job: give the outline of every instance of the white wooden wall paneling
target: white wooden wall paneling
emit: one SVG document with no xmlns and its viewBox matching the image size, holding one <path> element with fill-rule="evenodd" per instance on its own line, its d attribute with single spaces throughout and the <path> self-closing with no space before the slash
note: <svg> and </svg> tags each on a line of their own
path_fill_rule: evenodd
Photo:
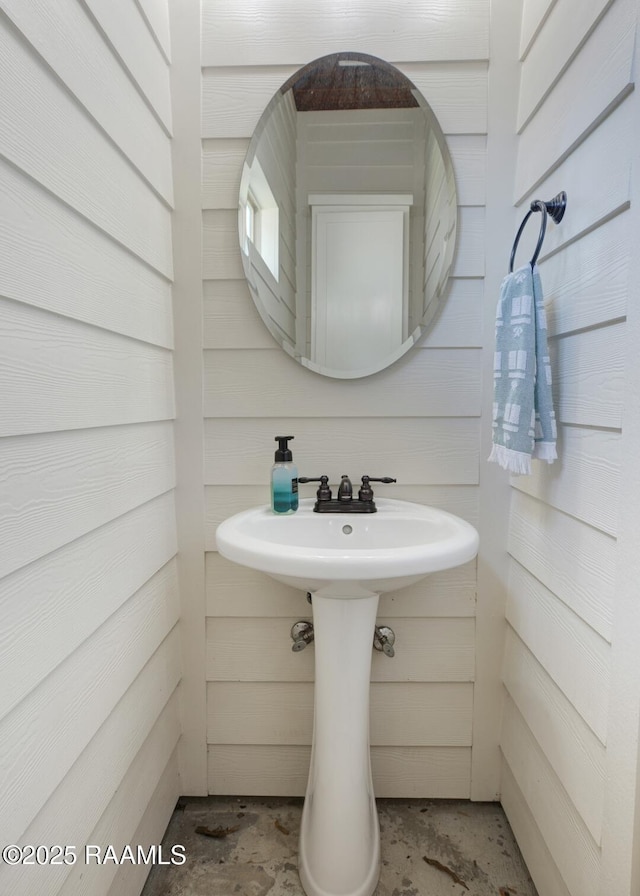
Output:
<svg viewBox="0 0 640 896">
<path fill-rule="evenodd" d="M 180 717 L 178 699 L 172 699 L 162 712 L 143 746 L 135 757 L 107 809 L 89 835 L 88 843 L 113 845 L 118 854 L 129 844 L 135 849 L 137 845 L 132 839 L 156 790 L 158 783 L 174 752 L 180 736 Z M 119 866 L 114 863 L 100 865 L 95 862 L 77 862 L 72 868 L 60 891 L 60 896 L 106 896 Z"/>
<path fill-rule="evenodd" d="M 3 0 L 2 7 L 25 38 L 55 72 L 78 101 L 163 199 L 171 205 L 173 195 L 170 139 L 135 88 L 84 10 L 78 0 L 61 0 L 54 6 L 44 0 L 35 0 L 27 4 L 17 0 Z"/>
<path fill-rule="evenodd" d="M 202 139 L 250 139 L 265 109 L 285 82 L 298 70 L 298 66 L 279 64 L 267 67 L 215 68 L 202 68 Z"/>
<path fill-rule="evenodd" d="M 245 744 L 311 744 L 313 721 L 313 682 L 272 683 L 268 682 L 209 682 L 208 687 L 208 743 Z M 472 683 L 442 683 L 421 685 L 379 681 L 371 686 L 371 741 L 372 745 L 471 746 Z"/>
<path fill-rule="evenodd" d="M 531 476 L 513 480 L 513 487 L 548 503 L 552 506 L 612 535 L 617 535 L 617 506 L 620 482 L 620 433 L 604 430 L 591 430 L 563 425 L 559 429 L 559 449 L 563 466 L 534 463 Z"/>
<path fill-rule="evenodd" d="M 491 434 L 493 363 L 493 335 L 495 331 L 496 306 L 501 283 L 506 273 L 507 256 L 514 233 L 515 213 L 511 208 L 515 152 L 513 128 L 517 104 L 518 67 L 514 54 L 521 14 L 521 3 L 514 4 L 509 0 L 492 0 L 490 21 L 491 37 L 491 62 L 487 71 L 488 117 L 487 152 L 487 187 L 490 198 L 486 208 L 486 284 L 482 323 L 484 351 L 481 372 L 484 385 L 481 405 L 483 423 L 479 433 L 480 461 L 479 505 L 480 535 L 476 629 L 476 683 L 474 689 L 474 743 L 472 751 L 471 795 L 473 799 L 490 800 L 499 798 L 500 789 L 500 762 L 499 741 L 503 693 L 499 683 L 504 634 L 503 618 L 507 590 L 508 556 L 505 549 L 508 526 L 509 480 L 497 465 L 487 463 L 491 448 Z"/>
<path fill-rule="evenodd" d="M 615 589 L 616 541 L 610 536 L 521 492 L 514 491 L 512 495 L 508 548 L 511 555 L 544 585 L 606 640 L 610 643 Z"/>
<path fill-rule="evenodd" d="M 244 280 L 206 280 L 204 284 L 204 349 L 259 348 L 275 348 L 275 342 L 259 316 Z M 424 338 L 417 348 L 457 347 L 461 348 L 478 347 L 481 341 L 481 318 L 483 294 L 483 281 L 479 278 L 453 278 L 442 306 Z"/>
<path fill-rule="evenodd" d="M 624 356 L 626 328 L 624 324 L 614 324 L 605 327 L 551 340 L 549 344 L 554 381 L 554 400 L 557 420 L 566 424 L 620 428 L 623 414 Z"/>
<path fill-rule="evenodd" d="M 633 85 L 634 12 L 625 0 L 612 6 L 612 14 L 607 15 L 597 32 L 597 40 L 588 40 L 540 109 L 521 134 L 515 182 L 515 197 L 521 197 L 547 176 L 629 93 Z"/>
<path fill-rule="evenodd" d="M 208 749 L 209 765 L 209 790 L 211 794 L 303 796 L 306 788 L 310 757 L 310 746 L 237 745 L 210 745 Z M 371 755 L 375 794 L 380 798 L 417 798 L 427 794 L 433 798 L 469 798 L 470 749 L 451 747 L 371 747 Z"/>
<path fill-rule="evenodd" d="M 436 684 L 407 684 L 392 682 L 374 682 L 371 687 L 371 743 L 375 746 L 405 746 L 470 747 L 472 738 L 473 702 L 473 683 L 443 682 Z"/>
<path fill-rule="evenodd" d="M 552 167 L 548 176 L 533 188 L 525 184 L 524 189 L 528 191 L 523 200 L 523 217 L 526 203 L 537 198 L 549 199 L 561 189 L 567 190 L 570 211 L 558 226 L 549 220 L 539 264 L 562 248 L 583 238 L 628 208 L 631 171 L 629 146 L 632 140 L 633 115 L 628 101 L 623 101 L 589 134 L 588 138 L 572 148 L 570 154 L 558 164 Z M 524 249 L 528 240 L 532 249 L 535 245 L 540 227 L 527 226 L 521 242 Z M 541 148 L 528 144 L 527 153 L 539 154 Z"/>
<path fill-rule="evenodd" d="M 606 641 L 570 610 L 528 572 L 515 563 L 511 567 L 509 596 L 506 611 L 507 620 L 539 662 L 601 741 L 606 744 L 607 713 L 609 694 L 610 666 L 610 648 Z"/>
<path fill-rule="evenodd" d="M 161 843 L 169 820 L 180 795 L 178 758 L 176 749 L 159 778 L 157 787 L 146 808 L 143 818 L 135 831 L 130 836 L 129 843 L 140 844 L 145 849 Z M 140 864 L 133 867 L 125 863 L 117 868 L 110 888 L 106 896 L 139 896 L 150 870 L 148 865 Z"/>
<path fill-rule="evenodd" d="M 220 522 L 228 516 L 257 504 L 268 504 L 270 499 L 269 484 L 266 480 L 262 486 L 231 485 L 227 486 L 205 486 L 205 530 L 206 550 L 216 550 L 215 531 Z M 395 484 L 393 488 L 393 495 L 399 499 L 435 505 L 461 516 L 473 524 L 478 525 L 478 511 L 477 488 L 463 485 L 424 485 L 420 484 L 405 486 Z"/>
<path fill-rule="evenodd" d="M 539 828 L 553 858 L 571 893 L 583 896 L 596 896 L 600 869 L 600 853 L 584 822 L 570 800 L 513 703 L 507 699 L 505 706 L 505 715 L 502 747 L 506 760 Z"/>
<path fill-rule="evenodd" d="M 267 417 L 302 416 L 311 413 L 319 417 L 420 416 L 476 416 L 478 412 L 479 390 L 479 352 L 474 349 L 432 349 L 415 352 L 401 359 L 385 371 L 363 379 L 337 380 L 322 377 L 301 367 L 279 350 L 250 351 L 224 350 L 204 353 L 204 412 L 206 417 Z M 461 426 L 478 426 L 472 420 Z M 261 389 L 256 392 L 256 382 L 261 382 Z"/>
<path fill-rule="evenodd" d="M 49 71 L 35 55 L 26 50 L 21 38 L 10 27 L 0 33 L 0 75 L 4 85 L 0 106 L 2 116 L 9 124 L 0 131 L 0 152 L 5 158 L 149 264 L 165 275 L 171 276 L 171 233 L 170 209 L 135 172 L 130 165 L 58 82 L 50 77 Z M 96 178 L 96 170 L 101 171 L 101 176 Z"/>
<path fill-rule="evenodd" d="M 270 5 L 267 15 L 261 3 L 253 0 L 238 7 L 233 0 L 207 0 L 203 5 L 203 65 L 240 65 L 265 65 L 277 63 L 283 58 L 293 58 L 301 64 L 331 52 L 354 50 L 359 52 L 384 55 L 386 59 L 474 60 L 488 56 L 488 0 L 416 0 L 399 15 L 396 7 L 388 0 L 358 0 L 350 5 L 348 16 L 328 15 L 325 5 L 317 0 L 302 5 L 293 0 L 280 0 Z M 264 33 L 268 17 L 268 39 Z"/>
<path fill-rule="evenodd" d="M 441 471 L 441 482 L 469 482 L 470 471 L 477 465 L 476 420 L 460 418 L 395 418 L 392 432 L 381 431 L 380 418 L 337 419 L 316 417 L 284 420 L 239 418 L 225 420 L 224 430 L 213 420 L 205 421 L 205 457 L 204 482 L 211 485 L 242 484 L 260 484 L 267 483 L 275 449 L 274 426 L 291 430 L 295 437 L 292 447 L 300 475 L 316 477 L 326 472 L 332 483 L 339 482 L 342 473 L 349 473 L 355 486 L 363 473 L 372 476 L 393 476 L 405 483 L 438 482 L 434 469 L 434 456 Z M 376 495 L 393 498 L 395 486 L 377 484 Z M 326 444 L 341 443 L 339 457 L 328 456 Z M 317 485 L 300 486 L 301 496 L 314 497 Z M 323 434 L 323 444 L 318 444 L 317 435 L 319 428 Z"/>
<path fill-rule="evenodd" d="M 639 324 L 636 285 L 640 277 L 640 255 L 637 250 L 640 231 L 640 208 L 635 187 L 640 170 L 637 148 L 640 138 L 640 96 L 636 88 L 626 103 L 633 130 L 626 148 L 633 161 L 632 177 L 629 186 L 631 209 L 628 217 L 631 240 L 631 255 L 628 271 L 629 307 L 626 351 L 625 400 L 622 441 L 621 492 L 618 511 L 620 532 L 617 557 L 616 593 L 612 639 L 612 673 L 606 761 L 607 783 L 603 824 L 602 851 L 602 871 L 598 892 L 600 896 L 609 892 L 633 893 L 639 886 L 638 765 L 638 743 L 640 696 L 640 667 L 638 663 L 638 633 L 640 629 L 638 586 L 640 578 L 638 512 L 639 481 L 638 448 L 640 441 L 640 420 L 638 398 L 640 391 L 640 366 L 638 359 Z M 636 39 L 634 71 L 638 71 L 640 56 Z M 640 21 L 640 8 L 636 3 L 636 37 Z"/>
<path fill-rule="evenodd" d="M 239 280 L 244 277 L 238 238 L 237 211 L 223 210 L 204 210 L 203 215 L 203 279 Z M 458 217 L 457 250 L 452 271 L 452 277 L 482 277 L 484 272 L 484 209 L 480 207 L 460 207 Z"/>
<path fill-rule="evenodd" d="M 629 272 L 630 244 L 629 220 L 626 213 L 622 213 L 545 261 L 540 267 L 545 292 L 547 321 L 550 335 L 558 336 L 580 329 L 604 324 L 624 317 L 627 309 L 627 288 Z"/>
<path fill-rule="evenodd" d="M 168 701 L 177 702 L 176 687 L 180 677 L 180 660 L 177 630 L 173 629 L 154 654 L 69 771 L 63 787 L 58 787 L 21 838 L 19 842 L 55 844 L 61 839 L 81 849 L 81 844 L 92 842 L 90 835 L 115 794 L 121 786 L 126 773 L 145 743 Z M 33 865 L 0 868 L 0 884 L 6 877 L 7 889 L 14 896 L 32 896 L 35 886 Z M 57 893 L 71 870 L 69 865 L 40 867 L 40 874 L 47 872 L 46 880 L 38 881 L 38 892 L 43 893 Z M 92 781 L 91 798 L 87 800 L 86 781 Z M 173 741 L 174 731 L 167 731 L 169 741 Z"/>
<path fill-rule="evenodd" d="M 310 746 L 235 745 L 209 745 L 207 749 L 208 769 L 208 792 L 212 795 L 220 794 L 262 796 L 305 796 L 310 763 Z"/>
<path fill-rule="evenodd" d="M 207 617 L 232 616 L 238 618 L 255 616 L 290 617 L 298 613 L 307 616 L 311 613 L 303 591 L 276 581 L 268 575 L 247 567 L 241 566 L 225 559 L 216 551 L 208 551 L 205 556 L 205 567 L 207 598 Z"/>
<path fill-rule="evenodd" d="M 167 493 L 0 580 L 0 613 L 4 621 L 0 636 L 0 678 L 4 686 L 0 696 L 0 719 L 11 710 L 77 648 L 162 566 L 176 553 L 176 539 L 171 492 Z"/>
<path fill-rule="evenodd" d="M 82 844 L 93 831 L 118 831 L 127 843 L 166 769 L 165 789 L 177 794 L 178 768 L 166 764 L 181 733 L 176 694 L 162 712 L 180 677 L 175 529 L 171 490 L 175 482 L 171 423 L 144 423 L 173 417 L 171 274 L 171 216 L 172 188 L 168 67 L 137 5 L 95 1 L 21 4 L 6 0 L 3 7 L 0 61 L 4 89 L 0 98 L 3 214 L 0 229 L 0 290 L 4 328 L 2 479 L 2 544 L 0 591 L 6 619 L 5 680 L 10 691 L 2 706 L 4 807 L 1 813 L 12 840 Z M 59 869 L 10 869 L 0 888 L 15 893 L 59 893 L 70 867 Z M 82 890 L 96 896 L 108 887 L 108 874 L 97 888 L 76 871 Z"/>
<path fill-rule="evenodd" d="M 202 274 L 205 281 L 209 279 L 235 280 L 244 279 L 244 270 L 242 264 L 238 236 L 238 211 L 218 210 L 204 210 L 202 217 Z"/>
<path fill-rule="evenodd" d="M 456 252 L 451 273 L 451 277 L 483 277 L 485 272 L 485 211 L 483 207 L 459 207 L 458 212 L 456 244 Z"/>
<path fill-rule="evenodd" d="M 403 589 L 399 592 L 388 592 L 380 597 L 379 611 L 381 616 L 392 617 L 416 616 L 441 617 L 474 616 L 476 607 L 476 563 L 474 559 L 471 563 L 433 574 L 416 584 Z"/>
<path fill-rule="evenodd" d="M 616 157 L 602 159 L 605 171 L 599 176 L 597 166 L 591 166 L 584 176 L 594 176 L 593 186 L 587 194 L 571 175 L 566 176 L 567 164 L 574 158 L 573 154 L 541 184 L 539 184 L 529 198 L 548 198 L 564 184 L 573 189 L 570 195 L 579 198 L 574 221 L 567 221 L 567 228 L 562 226 L 566 219 L 559 225 L 550 222 L 538 260 L 541 270 L 557 253 L 567 249 L 574 252 L 580 241 L 629 209 L 629 179 L 632 172 L 628 158 L 621 160 L 618 167 Z M 525 263 L 531 257 L 538 238 L 540 220 L 536 229 L 535 224 L 526 230 L 518 248 L 515 264 Z M 576 151 L 576 162 L 584 158 L 579 150 L 586 144 L 582 142 Z M 600 128 L 597 133 L 607 133 L 609 128 Z M 624 104 L 618 109 L 626 110 Z M 583 303 L 587 312 L 589 306 Z"/>
<path fill-rule="evenodd" d="M 371 759 L 375 794 L 381 798 L 389 797 L 408 798 L 428 795 L 433 798 L 453 798 L 468 799 L 471 764 L 471 749 L 463 747 L 406 747 L 380 746 L 371 749 Z"/>
<path fill-rule="evenodd" d="M 236 280 L 208 280 L 203 282 L 203 349 L 246 348 L 267 349 L 276 347 L 276 343 L 263 322 L 254 304 L 245 279 Z"/>
<path fill-rule="evenodd" d="M 525 57 L 551 10 L 556 2 L 556 0 L 523 0 L 522 7 L 522 18 L 520 48 L 520 53 L 521 59 Z"/>
<path fill-rule="evenodd" d="M 162 51 L 139 8 L 143 3 L 114 4 L 109 0 L 80 0 L 90 12 L 111 44 L 115 53 L 121 60 L 132 80 L 168 133 L 172 132 L 172 114 L 169 83 L 169 70 L 166 64 L 166 44 Z M 163 6 L 163 16 L 167 15 L 166 4 L 156 3 L 158 7 Z M 146 0 L 147 8 L 152 4 Z"/>
<path fill-rule="evenodd" d="M 0 767 L 5 786 L 0 797 L 2 842 L 16 842 L 88 744 L 125 692 L 177 621 L 179 613 L 175 565 L 171 562 L 156 574 L 109 620 L 15 708 L 1 723 L 3 750 Z"/>
<path fill-rule="evenodd" d="M 463 135 L 485 135 L 488 129 L 487 106 L 487 92 L 486 88 L 488 63 L 484 61 L 475 61 L 457 65 L 443 64 L 441 68 L 436 64 L 425 64 L 416 62 L 398 63 L 397 68 L 404 73 L 424 97 L 435 114 L 445 136 L 458 134 Z"/>
<path fill-rule="evenodd" d="M 0 299 L 0 374 L 3 384 L 3 407 L 0 435 L 5 436 L 170 419 L 174 416 L 172 355 L 168 349 L 135 343 L 129 338 L 17 303 Z"/>
<path fill-rule="evenodd" d="M 563 0 L 552 8 L 549 15 L 521 67 L 519 113 L 517 125 L 520 131 L 533 115 L 587 39 L 597 26 L 601 17 L 614 0 Z"/>
<path fill-rule="evenodd" d="M 400 657 L 397 669 L 384 664 L 383 660 L 388 659 L 382 652 L 374 651 L 372 663 L 372 681 L 410 681 L 471 682 L 475 676 L 475 620 L 471 618 L 418 618 L 386 617 L 380 614 L 378 618 L 379 624 L 393 626 L 397 639 L 396 656 Z M 427 660 L 422 654 L 426 651 L 432 654 Z"/>
<path fill-rule="evenodd" d="M 0 189 L 3 199 L 3 214 L 0 220 L 0 295 L 154 344 L 171 348 L 173 340 L 170 282 L 99 230 L 91 226 L 79 215 L 11 166 L 0 160 Z"/>
<path fill-rule="evenodd" d="M 486 201 L 486 135 L 455 135 L 451 134 L 446 140 L 453 165 L 457 195 L 457 201 L 459 206 L 474 205 L 484 205 Z"/>
<path fill-rule="evenodd" d="M 171 425 L 167 423 L 151 423 L 145 425 L 95 429 L 4 439 L 0 447 L 0 492 L 4 497 L 3 513 L 0 522 L 0 539 L 4 547 L 0 562 L 0 574 L 5 575 L 110 521 L 139 505 L 173 488 L 175 483 Z"/>
<path fill-rule="evenodd" d="M 310 613 L 303 613 L 296 617 L 238 619 L 231 617 L 207 618 L 207 681 L 313 681 L 313 654 L 310 649 L 295 654 L 291 649 L 290 627 L 300 618 L 312 618 Z M 392 663 L 384 654 L 374 651 L 371 681 L 472 681 L 474 676 L 474 618 L 395 618 L 389 623 L 379 616 L 378 624 L 391 624 L 396 634 L 396 654 Z"/>
<path fill-rule="evenodd" d="M 508 630 L 504 661 L 504 683 L 512 699 L 541 749 L 588 828 L 596 843 L 600 844 L 605 783 L 605 748 L 512 630 Z"/>
<path fill-rule="evenodd" d="M 200 94 L 201 78 L 200 55 L 200 2 L 174 2 L 170 0 L 169 9 L 173 60 L 171 82 L 173 112 L 175 117 L 176 136 L 173 142 L 176 207 L 173 235 L 176 279 L 172 290 L 175 312 L 176 368 L 175 385 L 178 413 L 174 424 L 177 476 L 181 486 L 175 492 L 178 545 L 177 564 L 182 594 L 190 597 L 182 602 L 180 629 L 183 664 L 181 691 L 182 734 L 178 754 L 181 791 L 193 795 L 204 795 L 207 791 L 205 656 L 204 631 L 205 603 L 204 572 L 204 500 L 202 478 L 202 266 L 201 161 Z"/>
<path fill-rule="evenodd" d="M 264 109 L 276 92 L 299 68 L 294 65 L 275 65 L 267 67 L 246 67 L 235 69 L 228 67 L 203 69 L 202 97 L 203 103 L 202 138 L 247 138 L 251 136 Z M 434 111 L 445 135 L 458 134 L 486 134 L 486 93 L 485 89 L 486 63 L 474 62 L 455 67 L 444 63 L 420 64 L 399 63 L 397 67 L 415 84 Z"/>
<path fill-rule="evenodd" d="M 288 617 L 300 612 L 308 614 L 309 608 L 303 592 L 275 581 L 267 575 L 224 559 L 216 552 L 207 552 L 206 559 L 207 615 L 213 617 L 222 616 L 249 617 L 253 616 Z M 444 617 L 473 616 L 475 612 L 475 561 L 455 568 L 430 575 L 415 585 L 382 595 L 379 606 L 381 615 L 398 617 L 423 615 Z"/>
<path fill-rule="evenodd" d="M 171 39 L 168 4 L 167 0 L 135 0 L 153 36 L 167 61 L 171 62 Z"/>
<path fill-rule="evenodd" d="M 532 733 L 509 702 L 503 747 L 517 779 L 504 767 L 502 801 L 540 892 L 557 894 L 610 891 L 613 866 L 618 891 L 628 869 L 620 832 L 605 816 L 612 786 L 621 790 L 609 755 L 619 727 L 609 719 L 620 689 L 615 680 L 614 608 L 619 601 L 616 585 L 618 501 L 622 439 L 617 429 L 623 424 L 622 392 L 629 372 L 621 370 L 626 354 L 626 295 L 631 281 L 630 220 L 631 147 L 633 143 L 633 50 L 638 4 L 592 0 L 584 4 L 568 0 L 548 7 L 524 52 L 519 121 L 521 132 L 515 193 L 524 208 L 532 198 L 548 198 L 560 189 L 567 190 L 571 212 L 560 225 L 549 227 L 540 261 L 550 329 L 557 405 L 562 425 L 558 470 L 536 468 L 528 482 L 514 480 L 509 552 L 531 572 L 514 563 L 513 574 L 519 579 L 508 614 L 518 605 L 520 634 L 546 669 L 544 673 L 511 631 L 505 659 L 505 680 Z M 625 809 L 625 797 L 616 801 L 615 826 Z M 573 671 L 565 669 L 559 651 L 572 655 Z M 543 3 L 525 3 L 524 17 L 535 6 L 542 12 Z M 561 27 L 570 18 L 578 27 Z M 574 704 L 576 714 L 556 687 Z M 565 880 L 558 881 L 554 862 Z"/>
<path fill-rule="evenodd" d="M 241 173 L 249 142 L 248 138 L 203 140 L 202 173 L 202 209 L 233 209 L 237 207 Z M 483 205 L 485 201 L 486 187 L 485 167 L 486 163 L 486 137 L 482 135 L 452 135 L 446 139 L 454 168 L 459 205 Z"/>
<path fill-rule="evenodd" d="M 202 209 L 237 209 L 242 167 L 249 145 L 249 138 L 220 138 L 202 141 Z"/>
<path fill-rule="evenodd" d="M 214 794 L 229 794 L 303 796 L 306 790 L 311 748 L 306 746 L 238 745 L 210 745 L 208 749 L 209 763 L 209 793 Z M 371 747 L 371 758 L 375 792 L 378 798 L 417 798 L 427 794 L 433 798 L 469 798 L 470 749 L 450 747 Z"/>
<path fill-rule="evenodd" d="M 503 764 L 501 780 L 501 803 L 508 817 L 510 825 L 529 869 L 538 892 L 550 896 L 571 896 L 543 839 L 531 811 L 508 766 Z"/>
</svg>

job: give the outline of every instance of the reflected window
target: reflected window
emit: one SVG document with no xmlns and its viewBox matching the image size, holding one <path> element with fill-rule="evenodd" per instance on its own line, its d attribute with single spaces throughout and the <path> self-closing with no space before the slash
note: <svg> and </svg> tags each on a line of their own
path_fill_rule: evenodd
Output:
<svg viewBox="0 0 640 896">
<path fill-rule="evenodd" d="M 250 169 L 250 186 L 243 209 L 243 249 L 246 256 L 250 254 L 250 243 L 254 246 L 275 279 L 279 280 L 279 210 L 277 202 L 259 162 L 256 159 Z"/>
</svg>

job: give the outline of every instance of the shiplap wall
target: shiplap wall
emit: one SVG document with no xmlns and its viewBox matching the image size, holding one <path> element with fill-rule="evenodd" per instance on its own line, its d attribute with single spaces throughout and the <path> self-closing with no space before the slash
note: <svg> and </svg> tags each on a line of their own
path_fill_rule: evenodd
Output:
<svg viewBox="0 0 640 896">
<path fill-rule="evenodd" d="M 480 328 L 484 265 L 484 182 L 489 4 L 486 0 L 416 1 L 399 16 L 389 0 L 351 3 L 349 17 L 323 3 L 270 2 L 267 17 L 257 1 L 205 0 L 203 7 L 202 59 L 204 370 L 208 716 L 209 788 L 212 793 L 302 794 L 305 788 L 311 735 L 313 648 L 293 654 L 289 632 L 293 621 L 311 616 L 304 595 L 223 560 L 215 551 L 215 525 L 232 512 L 267 501 L 275 434 L 295 433 L 292 449 L 302 475 L 329 474 L 334 483 L 341 473 L 397 476 L 398 485 L 383 493 L 436 504 L 477 523 L 480 410 Z M 237 200 L 242 161 L 259 116 L 277 88 L 301 65 L 338 49 L 373 53 L 397 65 L 429 99 L 447 137 L 455 167 L 460 207 L 459 245 L 451 294 L 427 342 L 386 371 L 364 380 L 340 381 L 322 378 L 298 366 L 275 345 L 256 313 L 242 275 L 237 233 Z M 379 619 L 396 630 L 396 658 L 373 655 L 372 756 L 377 794 L 381 796 L 469 796 L 471 788 L 472 709 L 475 662 L 475 563 L 382 598 Z"/>
<path fill-rule="evenodd" d="M 638 626 L 616 571 L 622 568 L 619 540 L 638 532 L 620 514 L 621 498 L 634 484 L 623 479 L 620 471 L 637 456 L 637 394 L 624 392 L 624 375 L 637 367 L 636 324 L 629 326 L 627 299 L 637 304 L 637 291 L 630 291 L 639 232 L 637 212 L 631 206 L 634 173 L 637 187 L 638 102 L 632 91 L 638 6 L 636 0 L 556 0 L 525 0 L 523 9 L 515 198 L 523 214 L 532 198 L 548 199 L 563 188 L 570 197 L 564 221 L 548 229 L 540 264 L 548 318 L 559 432 L 559 460 L 551 466 L 536 463 L 532 476 L 513 479 L 509 534 L 510 569 L 504 680 L 507 693 L 501 741 L 503 755 L 502 800 L 540 893 L 549 896 L 591 896 L 613 892 L 630 896 L 632 874 L 637 752 L 637 661 L 624 657 L 625 637 L 638 637 Z M 538 222 L 531 224 L 531 240 L 537 239 Z"/>
<path fill-rule="evenodd" d="M 75 844 L 78 863 L 38 867 L 0 867 L 0 890 L 14 894 L 137 894 L 148 867 L 85 866 L 82 856 L 84 844 L 158 843 L 179 791 L 176 751 L 180 730 L 177 690 L 180 674 L 174 485 L 171 275 L 171 229 L 172 191 L 168 19 L 165 0 L 145 0 L 115 5 L 105 0 L 1 0 L 0 5 L 0 501 L 0 743 L 0 839 L 3 844 Z"/>
</svg>

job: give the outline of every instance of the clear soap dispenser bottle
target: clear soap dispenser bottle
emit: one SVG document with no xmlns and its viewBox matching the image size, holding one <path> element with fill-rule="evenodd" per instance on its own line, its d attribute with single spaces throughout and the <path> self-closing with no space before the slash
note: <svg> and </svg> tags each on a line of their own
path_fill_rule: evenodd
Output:
<svg viewBox="0 0 640 896">
<path fill-rule="evenodd" d="M 275 453 L 275 460 L 271 473 L 271 505 L 274 513 L 283 514 L 295 512 L 298 508 L 298 475 L 297 468 L 293 461 L 292 453 L 288 446 L 288 442 L 294 438 L 293 436 L 275 437 L 280 446 Z"/>
</svg>

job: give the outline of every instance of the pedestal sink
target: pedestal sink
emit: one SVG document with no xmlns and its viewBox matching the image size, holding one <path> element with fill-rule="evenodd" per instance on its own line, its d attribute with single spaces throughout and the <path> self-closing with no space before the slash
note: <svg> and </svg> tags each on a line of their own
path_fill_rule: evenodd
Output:
<svg viewBox="0 0 640 896">
<path fill-rule="evenodd" d="M 314 727 L 311 763 L 300 831 L 299 874 L 307 896 L 371 896 L 377 886 L 380 859 L 379 830 L 370 763 L 369 736 L 369 689 L 373 636 L 380 593 L 404 587 L 431 573 L 468 562 L 477 554 L 478 534 L 470 524 L 439 509 L 403 501 L 376 498 L 376 514 L 314 514 L 312 499 L 301 500 L 298 512 L 284 517 L 273 514 L 267 505 L 233 515 L 219 526 L 216 534 L 219 553 L 233 562 L 263 571 L 275 579 L 312 594 L 315 641 Z"/>
</svg>

